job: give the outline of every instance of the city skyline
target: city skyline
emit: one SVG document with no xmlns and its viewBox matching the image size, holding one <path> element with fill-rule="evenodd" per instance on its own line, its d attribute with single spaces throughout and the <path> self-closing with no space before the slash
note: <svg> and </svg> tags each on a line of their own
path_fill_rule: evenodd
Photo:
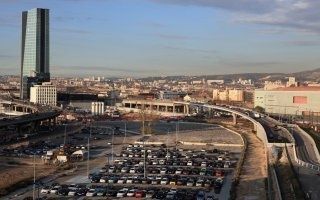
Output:
<svg viewBox="0 0 320 200">
<path fill-rule="evenodd" d="M 281 1 L 264 1 L 251 5 L 252 1 L 246 1 L 240 6 L 236 6 L 229 1 L 199 1 L 159 0 L 110 1 L 62 0 L 55 3 L 34 0 L 26 1 L 5 1 L 0 2 L 0 23 L 2 28 L 0 32 L 0 66 L 1 74 L 19 74 L 21 26 L 21 12 L 36 7 L 47 8 L 51 10 L 51 39 L 52 53 L 50 57 L 53 76 L 82 76 L 86 75 L 119 76 L 187 75 L 224 74 L 254 72 L 294 72 L 317 68 L 319 60 L 316 54 L 319 50 L 319 38 L 320 28 L 317 23 L 316 12 L 320 5 L 314 1 L 306 1 L 298 0 L 289 2 Z"/>
</svg>

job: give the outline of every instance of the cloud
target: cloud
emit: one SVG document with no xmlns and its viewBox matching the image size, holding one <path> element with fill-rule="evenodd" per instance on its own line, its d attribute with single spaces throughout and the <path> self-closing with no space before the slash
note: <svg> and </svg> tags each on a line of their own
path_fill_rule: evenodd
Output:
<svg viewBox="0 0 320 200">
<path fill-rule="evenodd" d="M 77 18 L 69 16 L 68 16 L 58 16 L 54 17 L 55 22 L 56 21 L 63 22 L 69 21 L 73 21 Z"/>
<path fill-rule="evenodd" d="M 269 12 L 274 9 L 274 8 L 279 0 L 148 0 L 153 2 L 170 4 L 186 6 L 195 6 L 208 7 L 219 8 L 233 11 L 237 11 L 253 13 L 265 13 Z"/>
<path fill-rule="evenodd" d="M 241 22 L 251 23 L 264 25 L 273 26 L 280 28 L 295 30 L 300 32 L 320 34 L 320 17 L 319 13 L 320 5 L 320 1 L 316 0 L 293 0 L 289 1 L 277 0 L 279 1 L 276 8 L 270 12 L 262 14 L 241 14 L 238 16 L 236 21 Z"/>
<path fill-rule="evenodd" d="M 182 40 L 191 39 L 191 37 L 183 35 L 178 35 L 168 34 L 158 33 L 154 35 L 157 35 L 155 36 L 166 39 L 178 40 Z"/>
<path fill-rule="evenodd" d="M 284 44 L 291 46 L 318 46 L 320 45 L 320 41 L 304 40 L 296 40 L 292 41 L 285 41 Z"/>
<path fill-rule="evenodd" d="M 19 56 L 14 55 L 0 54 L 0 58 L 16 58 Z"/>
<path fill-rule="evenodd" d="M 230 67 L 245 67 L 249 68 L 260 67 L 267 67 L 278 66 L 284 63 L 280 62 L 272 61 L 250 61 L 232 60 L 228 59 L 230 60 L 222 60 L 221 59 L 220 64 Z"/>
<path fill-rule="evenodd" d="M 69 33 L 84 34 L 89 34 L 94 33 L 88 30 L 75 29 L 69 28 L 54 28 L 55 31 L 57 31 L 65 33 Z"/>
<path fill-rule="evenodd" d="M 202 49 L 186 48 L 182 47 L 168 46 L 164 46 L 165 49 L 174 50 L 190 51 L 193 52 L 208 53 L 217 53 L 217 51 L 215 50 L 208 50 Z"/>
<path fill-rule="evenodd" d="M 144 25 L 148 27 L 157 28 L 161 28 L 166 27 L 168 26 L 162 23 L 156 22 L 146 22 Z"/>
<path fill-rule="evenodd" d="M 319 13 L 320 7 L 320 0 L 148 0 L 153 2 L 187 6 L 199 6 L 223 9 L 231 12 L 235 15 L 233 21 L 237 22 L 258 24 L 288 29 L 295 30 L 301 33 L 313 33 L 320 34 L 320 17 Z"/>
<path fill-rule="evenodd" d="M 59 72 L 57 71 L 65 70 L 75 72 L 84 71 L 89 72 L 87 71 L 96 72 L 117 72 L 134 73 L 142 73 L 149 72 L 153 72 L 156 70 L 148 70 L 142 69 L 140 70 L 135 68 L 135 69 L 130 67 L 128 68 L 119 68 L 104 66 L 91 66 L 87 65 L 89 66 L 53 66 L 52 68 L 53 70 Z"/>
</svg>

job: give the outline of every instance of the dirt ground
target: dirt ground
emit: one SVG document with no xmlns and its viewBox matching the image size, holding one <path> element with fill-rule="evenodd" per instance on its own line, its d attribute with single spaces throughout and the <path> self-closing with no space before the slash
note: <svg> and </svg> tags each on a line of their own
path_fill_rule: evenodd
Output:
<svg viewBox="0 0 320 200">
<path fill-rule="evenodd" d="M 6 193 L 9 189 L 9 188 L 18 183 L 20 183 L 23 181 L 27 182 L 33 180 L 34 173 L 33 160 L 32 158 L 13 158 L 1 157 L 0 160 L 1 165 L 0 176 L 0 192 L 1 190 L 0 196 Z M 53 173 L 56 169 L 56 168 L 48 165 L 44 165 L 40 159 L 36 159 L 36 177 L 38 178 L 46 176 Z"/>
<path fill-rule="evenodd" d="M 264 145 L 250 129 L 242 129 L 240 130 L 247 141 L 247 150 L 243 165 L 241 171 L 240 176 L 239 183 L 236 190 L 237 194 L 237 199 L 242 200 L 263 200 L 267 198 L 266 193 L 267 189 L 266 186 L 265 181 L 267 181 L 267 163 Z M 234 127 L 229 127 L 234 130 Z"/>
</svg>

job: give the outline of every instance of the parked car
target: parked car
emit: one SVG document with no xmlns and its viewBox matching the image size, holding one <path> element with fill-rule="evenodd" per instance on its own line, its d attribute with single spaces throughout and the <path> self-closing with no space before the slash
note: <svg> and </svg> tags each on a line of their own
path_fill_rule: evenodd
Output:
<svg viewBox="0 0 320 200">
<path fill-rule="evenodd" d="M 40 192 L 43 194 L 49 194 L 51 189 L 51 187 L 49 186 L 44 186 L 46 187 L 42 188 Z"/>
</svg>

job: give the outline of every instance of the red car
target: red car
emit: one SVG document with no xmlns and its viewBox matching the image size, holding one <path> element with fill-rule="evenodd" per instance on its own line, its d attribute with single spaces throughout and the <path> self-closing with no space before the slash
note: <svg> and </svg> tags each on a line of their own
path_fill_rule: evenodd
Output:
<svg viewBox="0 0 320 200">
<path fill-rule="evenodd" d="M 135 197 L 137 198 L 141 198 L 144 197 L 145 193 L 143 190 L 137 190 L 135 193 Z"/>
</svg>

